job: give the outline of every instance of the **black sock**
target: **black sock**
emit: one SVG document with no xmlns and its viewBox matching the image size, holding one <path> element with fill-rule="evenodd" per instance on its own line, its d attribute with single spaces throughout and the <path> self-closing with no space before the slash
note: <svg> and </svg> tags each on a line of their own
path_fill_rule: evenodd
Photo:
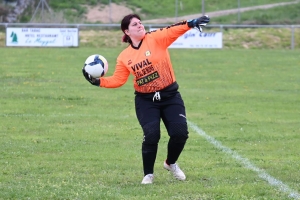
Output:
<svg viewBox="0 0 300 200">
<path fill-rule="evenodd" d="M 176 143 L 171 139 L 170 138 L 168 145 L 168 151 L 167 158 L 166 162 L 168 165 L 176 163 L 176 162 L 178 159 L 183 149 L 184 149 L 185 143 Z"/>
<path fill-rule="evenodd" d="M 154 170 L 154 165 L 156 158 L 158 146 L 157 144 L 153 145 L 147 144 L 142 144 L 142 157 L 143 161 L 144 175 L 151 174 L 153 174 Z"/>
</svg>

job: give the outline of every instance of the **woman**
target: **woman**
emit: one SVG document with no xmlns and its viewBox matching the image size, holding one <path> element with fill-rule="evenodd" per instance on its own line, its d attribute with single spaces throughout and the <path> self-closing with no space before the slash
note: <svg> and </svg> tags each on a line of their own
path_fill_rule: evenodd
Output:
<svg viewBox="0 0 300 200">
<path fill-rule="evenodd" d="M 184 103 L 178 90 L 179 87 L 176 81 L 168 50 L 168 46 L 187 31 L 192 28 L 196 28 L 200 31 L 202 31 L 201 27 L 205 26 L 210 20 L 207 15 L 199 18 L 188 21 L 183 21 L 161 29 L 150 32 L 146 32 L 139 16 L 135 14 L 131 14 L 124 17 L 121 23 L 121 28 L 124 34 L 122 41 L 130 45 L 120 53 L 118 57 L 114 74 L 109 77 L 93 78 L 86 72 L 84 68 L 82 70 L 85 77 L 90 83 L 99 87 L 112 88 L 116 88 L 125 84 L 130 74 L 134 75 L 135 103 L 135 108 L 137 117 L 143 131 L 144 137 L 142 144 L 142 154 L 144 177 L 141 184 L 149 184 L 153 183 L 154 173 L 154 165 L 156 158 L 160 136 L 160 121 L 162 120 L 167 130 L 169 137 L 167 157 L 164 163 L 164 168 L 172 172 L 175 178 L 179 180 L 185 180 L 186 176 L 176 163 L 183 149 L 188 138 L 188 130 Z"/>
</svg>

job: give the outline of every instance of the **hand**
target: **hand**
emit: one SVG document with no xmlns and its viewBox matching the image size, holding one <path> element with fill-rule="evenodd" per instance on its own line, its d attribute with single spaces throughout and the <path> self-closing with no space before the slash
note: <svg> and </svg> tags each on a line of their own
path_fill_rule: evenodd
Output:
<svg viewBox="0 0 300 200">
<path fill-rule="evenodd" d="M 201 17 L 196 19 L 190 20 L 188 22 L 188 26 L 191 28 L 195 28 L 199 30 L 201 33 L 202 31 L 202 27 L 206 26 L 207 24 L 208 22 L 209 24 L 210 18 L 206 15 L 205 15 Z"/>
<path fill-rule="evenodd" d="M 94 78 L 89 74 L 86 72 L 84 66 L 82 69 L 82 72 L 86 80 L 91 83 L 91 84 L 99 87 L 100 85 L 100 79 L 98 78 Z"/>
</svg>

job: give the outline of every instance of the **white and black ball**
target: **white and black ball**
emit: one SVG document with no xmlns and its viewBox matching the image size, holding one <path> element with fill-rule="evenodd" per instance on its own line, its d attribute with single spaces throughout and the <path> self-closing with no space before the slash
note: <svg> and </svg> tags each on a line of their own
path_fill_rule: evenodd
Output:
<svg viewBox="0 0 300 200">
<path fill-rule="evenodd" d="M 89 56 L 86 60 L 84 64 L 84 68 L 86 72 L 92 76 L 94 78 L 98 78 L 103 76 L 107 73 L 108 69 L 108 63 L 104 56 L 98 54 L 94 54 L 94 55 Z"/>
</svg>

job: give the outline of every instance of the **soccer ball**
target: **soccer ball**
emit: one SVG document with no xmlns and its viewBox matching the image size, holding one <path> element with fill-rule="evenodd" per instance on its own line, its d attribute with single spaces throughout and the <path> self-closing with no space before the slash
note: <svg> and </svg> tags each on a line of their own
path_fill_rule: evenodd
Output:
<svg viewBox="0 0 300 200">
<path fill-rule="evenodd" d="M 98 78 L 103 76 L 107 73 L 108 69 L 108 63 L 106 59 L 101 55 L 97 54 L 96 54 L 89 56 L 86 60 L 84 64 L 84 68 L 86 72 L 92 76 L 94 78 Z"/>
</svg>

